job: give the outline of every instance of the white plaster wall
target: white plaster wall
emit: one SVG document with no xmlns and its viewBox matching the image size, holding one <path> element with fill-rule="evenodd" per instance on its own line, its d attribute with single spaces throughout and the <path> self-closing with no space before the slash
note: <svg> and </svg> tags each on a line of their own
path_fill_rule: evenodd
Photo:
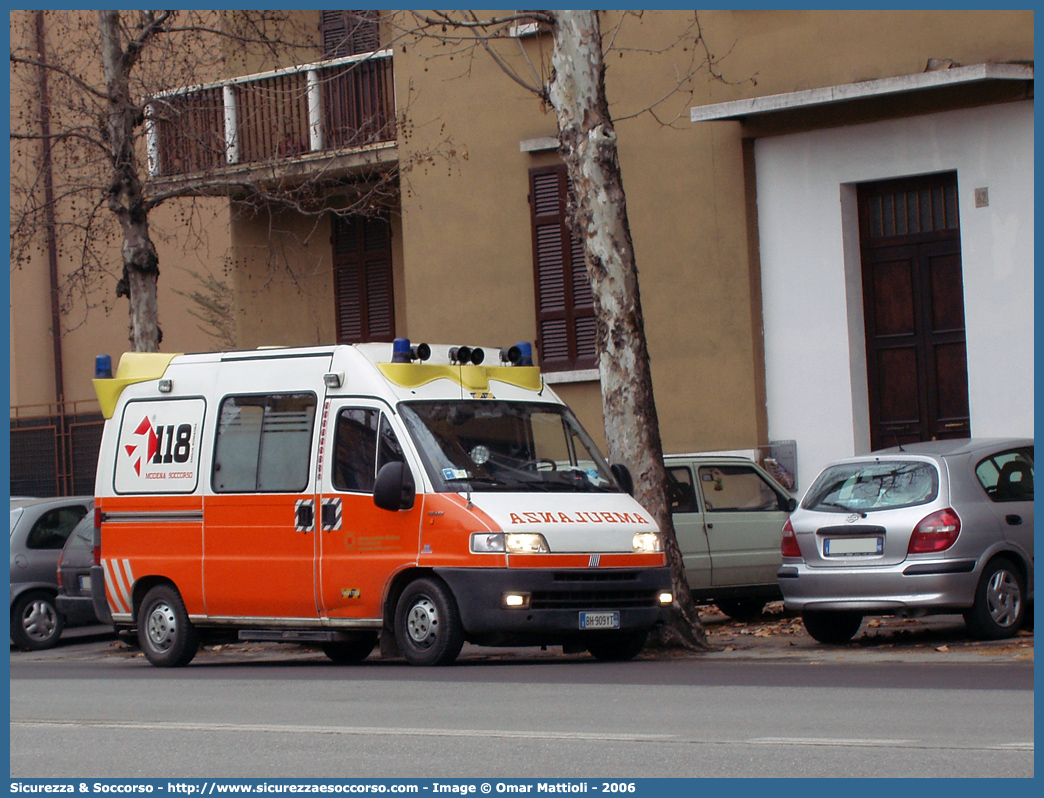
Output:
<svg viewBox="0 0 1044 798">
<path fill-rule="evenodd" d="M 827 461 L 869 450 L 864 343 L 855 185 L 862 182 L 957 169 L 965 302 L 971 424 L 975 437 L 1033 435 L 1034 366 L 1033 325 L 1033 102 L 1027 101 L 757 140 L 755 150 L 765 332 L 768 429 L 770 440 L 796 439 L 800 490 L 805 490 Z M 974 189 L 989 188 L 989 207 L 975 208 Z"/>
</svg>

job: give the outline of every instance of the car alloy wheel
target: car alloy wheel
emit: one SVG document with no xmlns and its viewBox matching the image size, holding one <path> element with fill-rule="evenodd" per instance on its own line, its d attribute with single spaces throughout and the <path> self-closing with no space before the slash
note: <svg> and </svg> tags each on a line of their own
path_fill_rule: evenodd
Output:
<svg viewBox="0 0 1044 798">
<path fill-rule="evenodd" d="M 987 564 L 977 586 L 973 606 L 963 614 L 972 635 L 982 639 L 1000 639 L 1013 636 L 1022 628 L 1026 610 L 1024 582 L 1020 571 L 1010 559 L 1000 557 Z"/>
<path fill-rule="evenodd" d="M 11 640 L 21 648 L 32 650 L 42 650 L 56 645 L 64 627 L 64 619 L 56 609 L 54 597 L 42 592 L 31 592 L 19 597 L 12 610 L 11 625 Z"/>
<path fill-rule="evenodd" d="M 998 570 L 989 580 L 986 592 L 987 608 L 992 619 L 999 627 L 1010 627 L 1018 620 L 1022 604 L 1021 589 L 1016 578 L 1009 570 Z"/>
</svg>

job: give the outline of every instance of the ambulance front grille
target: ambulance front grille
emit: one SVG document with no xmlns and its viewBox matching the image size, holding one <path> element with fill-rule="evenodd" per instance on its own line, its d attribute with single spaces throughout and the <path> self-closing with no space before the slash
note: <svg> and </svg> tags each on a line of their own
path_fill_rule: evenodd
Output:
<svg viewBox="0 0 1044 798">
<path fill-rule="evenodd" d="M 610 582 L 633 581 L 639 578 L 639 572 L 634 570 L 592 569 L 580 570 L 556 572 L 553 577 L 555 582 Z"/>
<path fill-rule="evenodd" d="M 609 610 L 658 607 L 655 591 L 641 590 L 613 590 L 575 589 L 567 590 L 533 591 L 530 598 L 530 606 L 534 609 L 577 609 L 594 610 L 603 609 Z"/>
</svg>

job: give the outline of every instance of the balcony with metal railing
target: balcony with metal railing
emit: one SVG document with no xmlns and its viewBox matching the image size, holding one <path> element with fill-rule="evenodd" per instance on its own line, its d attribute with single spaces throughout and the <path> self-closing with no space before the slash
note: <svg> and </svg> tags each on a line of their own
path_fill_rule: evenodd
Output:
<svg viewBox="0 0 1044 798">
<path fill-rule="evenodd" d="M 159 93 L 150 98 L 146 107 L 146 139 L 149 175 L 154 183 L 196 184 L 203 193 L 249 177 L 263 180 L 266 175 L 282 179 L 291 174 L 303 179 L 320 172 L 330 174 L 396 161 L 396 125 L 391 49 L 334 59 Z"/>
</svg>

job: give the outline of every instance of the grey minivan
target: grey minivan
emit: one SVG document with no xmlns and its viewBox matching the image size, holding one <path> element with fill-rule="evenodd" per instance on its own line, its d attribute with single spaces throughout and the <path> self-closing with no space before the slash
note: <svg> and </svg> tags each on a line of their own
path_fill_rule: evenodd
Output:
<svg viewBox="0 0 1044 798">
<path fill-rule="evenodd" d="M 820 474 L 784 527 L 779 582 L 786 610 L 800 612 L 808 632 L 820 642 L 843 643 L 854 637 L 865 615 L 918 615 L 961 612 L 973 635 L 990 640 L 1012 636 L 1031 618 L 1034 581 L 1033 439 L 959 439 L 910 444 L 832 463 Z"/>
<path fill-rule="evenodd" d="M 11 641 L 20 648 L 41 649 L 52 647 L 57 643 L 64 626 L 64 620 L 56 607 L 58 561 L 65 543 L 76 524 L 93 509 L 93 496 L 38 499 L 19 499 L 11 501 L 10 557 Z"/>
</svg>

